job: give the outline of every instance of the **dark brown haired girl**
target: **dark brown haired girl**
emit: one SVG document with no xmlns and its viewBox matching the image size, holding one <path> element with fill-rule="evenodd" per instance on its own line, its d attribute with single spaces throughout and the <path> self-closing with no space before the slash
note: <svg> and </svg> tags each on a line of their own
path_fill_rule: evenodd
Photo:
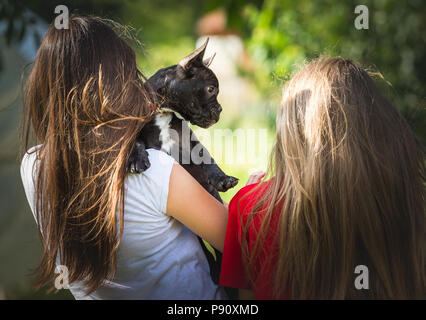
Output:
<svg viewBox="0 0 426 320">
<path fill-rule="evenodd" d="M 106 299 L 110 298 L 211 299 L 224 297 L 220 288 L 211 281 L 206 259 L 192 230 L 218 248 L 222 249 L 226 222 L 226 208 L 212 197 L 170 157 L 156 150 L 148 150 L 152 167 L 140 175 L 126 175 L 126 163 L 137 134 L 155 110 L 143 85 L 144 78 L 137 68 L 133 50 L 113 30 L 103 19 L 89 17 L 72 17 L 69 22 L 69 29 L 56 30 L 52 23 L 42 42 L 25 88 L 24 113 L 26 150 L 31 132 L 39 144 L 25 155 L 21 167 L 21 173 L 27 197 L 40 229 L 43 248 L 43 257 L 37 270 L 39 287 L 54 282 L 56 264 L 64 265 L 69 272 L 70 289 L 77 299 Z"/>
</svg>

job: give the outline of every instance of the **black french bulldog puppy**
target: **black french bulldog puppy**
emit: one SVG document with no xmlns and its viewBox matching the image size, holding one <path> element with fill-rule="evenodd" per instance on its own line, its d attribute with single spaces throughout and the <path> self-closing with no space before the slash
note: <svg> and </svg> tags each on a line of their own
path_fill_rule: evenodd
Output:
<svg viewBox="0 0 426 320">
<path fill-rule="evenodd" d="M 218 121 L 222 108 L 217 100 L 219 89 L 218 81 L 214 73 L 208 68 L 214 56 L 203 61 L 204 52 L 208 42 L 208 38 L 204 44 L 182 60 L 176 65 L 161 69 L 145 82 L 149 92 L 154 92 L 156 101 L 160 104 L 158 113 L 154 115 L 153 119 L 143 127 L 136 141 L 128 162 L 128 171 L 139 173 L 147 169 L 150 165 L 146 148 L 152 148 L 162 150 L 174 157 L 204 188 L 218 200 L 222 202 L 218 191 L 224 192 L 238 183 L 238 179 L 227 175 L 220 169 L 205 147 L 200 143 L 188 126 L 188 122 L 206 129 Z M 216 261 L 212 256 L 201 239 L 199 239 L 210 266 L 211 275 L 214 281 L 218 283 L 222 253 L 216 250 Z M 235 291 L 227 291 L 231 298 L 235 298 Z"/>
<path fill-rule="evenodd" d="M 188 122 L 203 128 L 207 128 L 218 121 L 222 108 L 217 100 L 219 89 L 218 79 L 208 67 L 215 56 L 203 61 L 204 52 L 208 42 L 208 38 L 204 44 L 177 64 L 160 70 L 147 80 L 147 86 L 157 94 L 156 100 L 160 102 L 160 112 L 154 116 L 153 120 L 145 125 L 137 139 L 128 162 L 128 171 L 137 173 L 142 172 L 149 167 L 149 159 L 145 148 L 161 149 L 171 155 L 210 193 L 217 199 L 222 202 L 218 191 L 224 192 L 238 184 L 238 179 L 227 175 L 219 168 L 205 147 L 201 144 L 188 126 Z"/>
</svg>

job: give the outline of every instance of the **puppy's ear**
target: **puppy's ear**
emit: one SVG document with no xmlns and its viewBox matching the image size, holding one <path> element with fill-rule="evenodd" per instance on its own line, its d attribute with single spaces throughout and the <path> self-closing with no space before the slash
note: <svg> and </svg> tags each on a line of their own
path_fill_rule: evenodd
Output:
<svg viewBox="0 0 426 320">
<path fill-rule="evenodd" d="M 203 60 L 203 64 L 207 67 L 209 67 L 213 60 L 216 54 L 215 52 L 211 57 L 208 58 Z"/>
<path fill-rule="evenodd" d="M 184 70 L 187 71 L 194 67 L 201 67 L 204 65 L 203 62 L 203 58 L 207 44 L 208 44 L 209 38 L 207 38 L 203 45 L 181 60 L 178 65 Z"/>
</svg>

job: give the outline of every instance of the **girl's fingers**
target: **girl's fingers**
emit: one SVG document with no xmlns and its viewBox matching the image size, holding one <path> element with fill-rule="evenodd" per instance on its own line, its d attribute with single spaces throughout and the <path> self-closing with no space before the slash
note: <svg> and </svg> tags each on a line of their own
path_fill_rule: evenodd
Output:
<svg viewBox="0 0 426 320">
<path fill-rule="evenodd" d="M 263 177 L 265 176 L 265 172 L 261 170 L 256 170 L 250 175 L 246 185 L 248 185 L 260 182 Z"/>
</svg>

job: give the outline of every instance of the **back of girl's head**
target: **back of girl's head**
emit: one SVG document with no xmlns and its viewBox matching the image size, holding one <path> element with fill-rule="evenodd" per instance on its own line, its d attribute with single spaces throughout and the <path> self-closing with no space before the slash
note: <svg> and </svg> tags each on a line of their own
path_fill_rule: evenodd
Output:
<svg viewBox="0 0 426 320">
<path fill-rule="evenodd" d="M 271 203 L 270 212 L 283 198 L 285 203 L 281 220 L 281 252 L 276 275 L 277 283 L 287 282 L 291 287 L 294 298 L 403 298 L 424 297 L 425 280 L 424 269 L 424 208 L 425 191 L 424 182 L 425 172 L 424 149 L 397 110 L 381 93 L 368 73 L 355 63 L 344 58 L 320 58 L 304 67 L 286 85 L 277 119 L 277 142 L 274 148 L 271 171 L 275 174 L 274 186 L 258 204 Z M 369 267 L 369 290 L 357 290 L 353 284 L 357 276 L 354 272 L 357 264 Z M 275 292 L 281 292 L 278 285 Z"/>
<path fill-rule="evenodd" d="M 58 121 L 48 116 L 49 112 L 61 110 L 71 113 L 77 113 L 82 120 L 96 118 L 99 111 L 94 105 L 104 105 L 104 113 L 144 114 L 144 96 L 139 94 L 140 90 L 141 78 L 136 66 L 135 54 L 128 44 L 116 34 L 107 21 L 94 17 L 71 17 L 69 21 L 69 29 L 58 29 L 52 24 L 43 39 L 26 86 L 26 104 L 30 110 L 29 116 L 38 139 L 44 141 L 50 121 Z M 84 101 L 87 105 L 87 110 L 80 108 L 79 103 Z M 61 112 L 53 112 L 57 117 L 62 116 Z"/>
<path fill-rule="evenodd" d="M 87 280 L 89 291 L 93 291 L 115 272 L 115 255 L 118 245 L 116 209 L 120 209 L 120 228 L 122 228 L 125 166 L 133 143 L 144 122 L 149 118 L 153 111 L 152 105 L 144 88 L 143 76 L 137 69 L 134 50 L 118 36 L 108 22 L 96 17 L 72 17 L 69 21 L 69 29 L 57 30 L 52 23 L 44 37 L 25 87 L 24 98 L 24 125 L 26 145 L 32 129 L 37 141 L 42 144 L 38 152 L 39 169 L 36 185 L 37 219 L 43 235 L 42 240 L 44 251 L 43 259 L 38 269 L 39 278 L 38 285 L 44 285 L 54 276 L 56 254 L 60 256 L 62 263 L 70 269 L 70 281 Z"/>
</svg>

